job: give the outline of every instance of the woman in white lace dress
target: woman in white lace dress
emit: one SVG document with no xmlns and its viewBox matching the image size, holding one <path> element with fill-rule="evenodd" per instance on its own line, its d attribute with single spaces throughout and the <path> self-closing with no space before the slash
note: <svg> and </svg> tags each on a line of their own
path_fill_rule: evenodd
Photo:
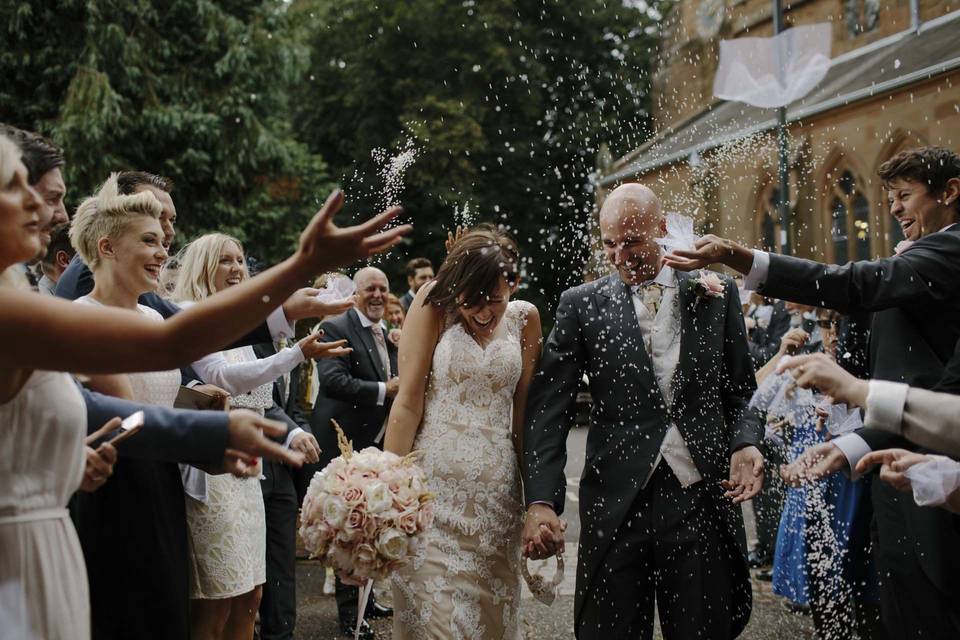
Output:
<svg viewBox="0 0 960 640">
<path fill-rule="evenodd" d="M 520 530 L 523 512 L 519 468 L 524 407 L 540 351 L 541 332 L 539 314 L 533 304 L 509 299 L 517 284 L 518 254 L 513 240 L 496 230 L 484 228 L 468 232 L 454 244 L 435 281 L 421 288 L 407 315 L 399 356 L 400 389 L 389 418 L 385 448 L 401 455 L 420 449 L 430 488 L 436 495 L 434 524 L 411 563 L 394 577 L 394 638 L 420 640 L 428 638 L 496 639 L 517 637 L 520 584 Z"/>
<path fill-rule="evenodd" d="M 192 637 L 201 640 L 209 638 L 251 638 L 265 578 L 265 515 L 258 468 L 255 478 L 239 479 L 232 476 L 203 474 L 198 482 L 187 482 L 187 517 L 191 546 Z M 273 405 L 273 381 L 293 369 L 307 358 L 336 357 L 349 353 L 344 341 L 325 343 L 318 340 L 320 334 L 314 334 L 268 358 L 258 359 L 252 347 L 246 346 L 212 354 L 194 363 L 193 368 L 203 381 L 215 384 L 231 393 L 231 406 L 249 409 L 262 413 Z M 180 266 L 172 298 L 184 308 L 227 288 L 239 285 L 248 278 L 242 245 L 236 238 L 214 232 L 194 240 L 179 256 Z M 302 432 L 290 435 L 291 445 L 305 440 L 318 452 L 313 435 Z"/>
</svg>

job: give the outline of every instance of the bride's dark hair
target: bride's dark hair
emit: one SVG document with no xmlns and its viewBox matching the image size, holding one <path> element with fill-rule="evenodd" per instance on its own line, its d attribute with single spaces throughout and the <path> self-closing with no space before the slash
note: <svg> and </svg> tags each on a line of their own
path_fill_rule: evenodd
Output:
<svg viewBox="0 0 960 640">
<path fill-rule="evenodd" d="M 484 298 L 495 291 L 502 277 L 512 289 L 518 281 L 519 255 L 517 245 L 510 236 L 491 225 L 485 224 L 472 229 L 456 241 L 437 273 L 435 284 L 426 297 L 425 304 L 433 304 L 452 312 L 459 306 L 471 307 L 482 303 Z"/>
</svg>

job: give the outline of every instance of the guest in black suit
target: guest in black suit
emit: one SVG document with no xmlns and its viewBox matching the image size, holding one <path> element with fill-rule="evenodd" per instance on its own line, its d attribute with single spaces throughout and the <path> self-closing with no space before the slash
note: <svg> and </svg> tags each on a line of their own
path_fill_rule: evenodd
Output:
<svg viewBox="0 0 960 640">
<path fill-rule="evenodd" d="M 434 278 L 434 271 L 430 260 L 423 257 L 419 257 L 411 260 L 407 263 L 405 271 L 409 288 L 407 292 L 400 297 L 400 303 L 405 313 L 408 309 L 420 287 Z"/>
<path fill-rule="evenodd" d="M 687 270 L 718 261 L 747 275 L 745 285 L 776 297 L 835 309 L 844 313 L 873 311 L 869 356 L 871 377 L 933 389 L 939 382 L 960 335 L 960 225 L 960 155 L 944 148 L 926 147 L 901 152 L 882 165 L 878 172 L 890 196 L 891 212 L 912 244 L 892 258 L 853 262 L 841 267 L 747 249 L 731 241 L 709 235 L 699 241 L 695 251 L 676 251 L 667 263 Z M 923 508 L 884 483 L 873 482 L 872 495 L 876 523 L 874 553 L 881 580 L 881 606 L 884 625 L 892 638 L 960 638 L 960 569 L 960 518 L 939 509 Z M 907 445 L 888 432 L 865 429 L 813 447 L 785 472 L 788 481 L 799 481 L 804 471 L 816 477 L 855 465 L 868 451 Z"/>
<path fill-rule="evenodd" d="M 564 292 L 530 392 L 524 436 L 524 487 L 528 510 L 523 535 L 526 553 L 539 557 L 562 549 L 562 527 L 558 519 L 566 496 L 566 439 L 576 413 L 576 395 L 586 372 L 593 400 L 584 471 L 580 483 L 580 538 L 575 605 L 575 631 L 579 639 L 650 638 L 654 629 L 654 600 L 665 639 L 734 639 L 746 626 L 752 607 L 743 520 L 738 502 L 752 498 L 761 488 L 763 462 L 758 447 L 763 432 L 758 415 L 747 407 L 756 385 L 737 288 L 730 279 L 714 275 L 714 295 L 698 294 L 697 278 L 684 274 L 659 273 L 659 249 L 653 240 L 665 230 L 660 201 L 649 188 L 629 183 L 610 193 L 600 212 L 601 240 L 616 273 Z"/>
<path fill-rule="evenodd" d="M 389 287 L 386 275 L 377 268 L 368 267 L 358 271 L 354 278 L 357 288 L 355 308 L 341 315 L 323 322 L 321 326 L 325 333 L 324 339 L 330 341 L 345 339 L 353 351 L 347 356 L 316 361 L 319 383 L 319 391 L 311 418 L 313 431 L 321 447 L 321 457 L 317 469 L 321 469 L 339 454 L 335 432 L 331 426 L 331 418 L 337 420 L 356 451 L 373 445 L 381 449 L 386 422 L 392 401 L 400 387 L 397 372 L 397 348 L 386 337 L 387 328 L 383 320 Z M 335 588 L 341 627 L 345 634 L 352 635 L 357 615 L 357 588 L 345 585 L 338 579 Z M 372 597 L 364 616 L 371 617 L 390 615 L 392 611 L 379 606 Z M 360 637 L 373 638 L 372 629 L 364 621 Z"/>
<path fill-rule="evenodd" d="M 757 305 L 751 304 L 745 319 L 748 332 L 748 340 L 751 356 L 754 361 L 756 370 L 760 368 L 776 354 L 780 347 L 780 340 L 791 326 L 791 315 L 783 301 L 764 299 L 762 304 Z"/>
<path fill-rule="evenodd" d="M 263 586 L 260 604 L 260 637 L 264 640 L 291 640 L 296 626 L 296 527 L 299 504 L 295 481 L 295 469 L 287 465 L 264 460 L 261 483 L 266 523 L 266 581 Z M 316 461 L 319 450 L 308 421 L 291 391 L 295 386 L 292 373 L 276 379 L 273 388 L 274 405 L 265 411 L 265 417 L 287 424 L 288 431 L 283 443 L 304 453 L 309 461 Z M 277 351 L 273 343 L 253 346 L 258 358 L 272 357 Z M 254 269 L 250 269 L 251 275 L 256 275 Z"/>
</svg>

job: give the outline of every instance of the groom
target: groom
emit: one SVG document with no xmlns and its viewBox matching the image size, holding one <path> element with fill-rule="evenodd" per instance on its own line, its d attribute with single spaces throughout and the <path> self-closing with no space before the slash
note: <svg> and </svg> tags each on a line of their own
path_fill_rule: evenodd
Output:
<svg viewBox="0 0 960 640">
<path fill-rule="evenodd" d="M 530 394 L 524 436 L 524 485 L 528 508 L 523 534 L 525 554 L 538 558 L 562 550 L 562 514 L 565 492 L 566 437 L 575 417 L 577 388 L 583 375 L 588 375 L 593 404 L 584 471 L 580 483 L 580 516 L 582 525 L 576 581 L 575 626 L 577 638 L 652 638 L 655 601 L 666 640 L 735 638 L 744 628 L 751 612 L 751 591 L 745 555 L 745 537 L 739 503 L 757 494 L 762 483 L 762 457 L 757 448 L 763 433 L 759 418 L 746 407 L 756 385 L 736 286 L 727 278 L 717 279 L 714 290 L 699 284 L 698 274 L 661 274 L 662 284 L 653 281 L 660 268 L 660 250 L 654 240 L 665 232 L 661 203 L 649 188 L 630 183 L 613 190 L 600 211 L 600 229 L 605 253 L 617 273 L 564 292 Z"/>
</svg>

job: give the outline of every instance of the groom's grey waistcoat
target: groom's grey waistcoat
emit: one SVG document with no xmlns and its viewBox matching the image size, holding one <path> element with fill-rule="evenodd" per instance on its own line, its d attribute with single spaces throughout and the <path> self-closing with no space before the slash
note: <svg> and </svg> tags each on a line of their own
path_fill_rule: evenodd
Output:
<svg viewBox="0 0 960 640">
<path fill-rule="evenodd" d="M 580 483 L 581 534 L 576 611 L 578 619 L 592 579 L 603 560 L 604 554 L 657 460 L 660 446 L 670 424 L 676 424 L 704 482 L 714 485 L 728 476 L 731 452 L 745 445 L 758 445 L 763 435 L 759 416 L 746 408 L 756 385 L 736 286 L 726 277 L 723 297 L 698 297 L 691 287 L 688 274 L 678 274 L 680 357 L 672 379 L 672 401 L 665 400 L 646 349 L 628 286 L 616 274 L 565 291 L 557 308 L 555 327 L 547 339 L 540 365 L 530 390 L 524 437 L 524 487 L 526 503 L 549 501 L 562 513 L 566 488 L 565 470 L 567 433 L 574 422 L 577 390 L 583 373 L 588 376 L 593 403 L 584 470 Z M 740 509 L 729 503 L 721 504 L 730 545 L 745 547 Z M 745 584 L 744 610 L 749 615 L 749 584 Z"/>
</svg>

